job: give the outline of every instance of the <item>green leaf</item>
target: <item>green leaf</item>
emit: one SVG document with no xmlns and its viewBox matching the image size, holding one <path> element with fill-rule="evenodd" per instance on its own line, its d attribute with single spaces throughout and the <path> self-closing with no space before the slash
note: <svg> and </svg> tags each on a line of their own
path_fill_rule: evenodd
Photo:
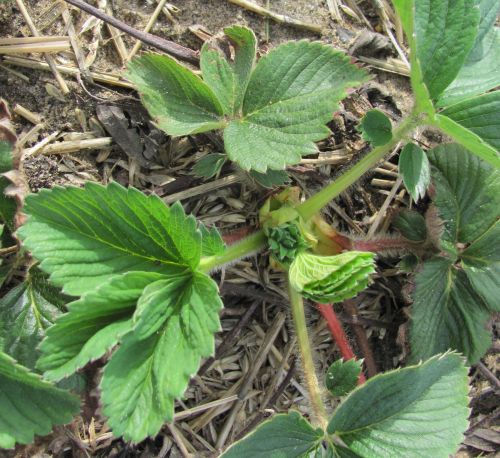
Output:
<svg viewBox="0 0 500 458">
<path fill-rule="evenodd" d="M 341 359 L 334 362 L 327 371 L 325 381 L 326 387 L 333 396 L 343 396 L 347 394 L 357 386 L 358 380 L 362 370 L 362 361 L 352 359 L 345 361 Z"/>
<path fill-rule="evenodd" d="M 54 320 L 60 313 L 60 309 L 65 301 L 58 290 L 48 284 L 46 278 L 32 267 L 28 272 L 24 282 L 11 289 L 0 301 L 0 337 L 4 351 L 9 355 L 28 368 L 33 369 L 39 354 L 37 347 L 45 335 L 46 329 L 53 324 Z"/>
<path fill-rule="evenodd" d="M 128 65 L 126 76 L 137 88 L 141 96 L 141 99 L 158 126 L 168 134 L 174 136 L 188 135 L 218 129 L 224 127 L 223 111 L 222 107 L 216 96 L 207 84 L 187 68 L 179 64 L 173 59 L 165 55 L 147 54 L 131 61 Z"/>
<path fill-rule="evenodd" d="M 414 28 L 416 48 L 416 55 L 421 67 L 423 80 L 429 91 L 431 99 L 437 100 L 442 92 L 448 87 L 458 74 L 474 44 L 480 18 L 479 10 L 475 7 L 475 0 L 428 0 L 428 1 L 414 1 Z"/>
<path fill-rule="evenodd" d="M 444 230 L 442 239 L 453 244 L 457 243 L 466 244 L 475 240 L 491 227 L 496 220 L 500 203 L 500 172 L 470 153 L 465 148 L 455 144 L 445 144 L 433 149 L 428 152 L 428 157 L 432 166 L 431 171 L 432 179 L 435 189 L 433 200 L 438 209 L 440 217 L 444 222 Z"/>
<path fill-rule="evenodd" d="M 372 378 L 352 392 L 336 410 L 328 426 L 328 433 L 337 435 L 354 452 L 361 456 L 370 457 L 403 457 L 407 458 L 436 457 L 447 457 L 455 452 L 463 438 L 463 434 L 468 426 L 468 389 L 467 370 L 461 357 L 454 353 L 437 356 L 419 365 L 389 372 Z"/>
<path fill-rule="evenodd" d="M 477 134 L 451 119 L 446 116 L 438 114 L 435 115 L 434 124 L 444 132 L 451 136 L 455 140 L 474 154 L 498 169 L 500 168 L 500 156 L 498 152 L 495 148 L 488 144 Z"/>
<path fill-rule="evenodd" d="M 209 154 L 200 159 L 194 166 L 193 169 L 194 175 L 205 178 L 210 178 L 214 176 L 219 173 L 227 158 L 226 154 L 216 153 L 212 153 L 214 154 Z"/>
<path fill-rule="evenodd" d="M 423 150 L 413 143 L 407 143 L 400 154 L 399 161 L 399 171 L 402 176 L 405 186 L 415 201 L 416 202 L 425 196 L 426 190 L 430 182 L 430 170 L 428 158 Z"/>
<path fill-rule="evenodd" d="M 500 296 L 500 288 L 498 280 L 500 277 L 500 262 L 496 262 L 487 267 L 480 268 L 464 265 L 464 271 L 475 291 L 489 308 L 492 312 L 500 312 L 500 304 L 498 300 Z"/>
<path fill-rule="evenodd" d="M 300 458 L 308 456 L 312 452 L 319 447 L 324 436 L 324 432 L 319 428 L 316 429 L 297 412 L 292 411 L 287 414 L 279 414 L 264 422 L 247 436 L 235 443 L 222 454 L 220 458 Z"/>
<path fill-rule="evenodd" d="M 500 220 L 496 220 L 488 230 L 475 240 L 462 252 L 461 257 L 465 264 L 471 267 L 481 268 L 488 267 L 491 263 L 500 262 L 500 245 L 498 242 L 500 239 Z"/>
<path fill-rule="evenodd" d="M 498 151 L 500 150 L 500 91 L 496 91 L 468 99 L 447 108 L 441 112 L 441 115 L 446 116 L 475 134 Z"/>
<path fill-rule="evenodd" d="M 350 251 L 334 256 L 321 256 L 306 252 L 299 253 L 291 265 L 289 272 L 289 280 L 292 287 L 308 299 L 322 303 L 335 303 L 353 297 L 368 286 L 370 274 L 375 273 L 374 253 Z"/>
<path fill-rule="evenodd" d="M 395 217 L 392 222 L 392 225 L 400 232 L 402 236 L 411 241 L 421 242 L 427 239 L 427 230 L 424 217 L 419 212 L 408 210 L 401 210 Z"/>
<path fill-rule="evenodd" d="M 220 329 L 218 313 L 222 306 L 215 282 L 203 273 L 193 273 L 189 276 L 159 280 L 146 287 L 139 301 L 134 317 L 134 330 L 125 336 L 119 348 L 112 356 L 104 371 L 101 387 L 104 414 L 109 417 L 109 423 L 115 435 L 123 435 L 125 439 L 138 442 L 149 436 L 156 435 L 164 422 L 173 420 L 174 400 L 182 396 L 190 378 L 197 371 L 201 357 L 212 356 L 214 349 L 214 333 Z"/>
<path fill-rule="evenodd" d="M 442 95 L 437 104 L 440 107 L 448 106 L 470 97 L 484 93 L 500 85 L 500 28 L 493 26 L 500 8 L 500 5 L 497 0 L 483 0 L 479 2 L 479 6 L 481 13 L 481 21 L 479 25 L 479 31 L 473 48 L 469 54 L 465 63 L 454 80 Z"/>
<path fill-rule="evenodd" d="M 381 146 L 389 142 L 392 138 L 392 125 L 390 120 L 381 110 L 370 110 L 365 114 L 360 123 L 359 129 L 362 133 L 363 138 L 367 141 L 371 142 L 373 146 Z"/>
<path fill-rule="evenodd" d="M 17 209 L 16 203 L 12 198 L 5 196 L 5 191 L 10 183 L 4 176 L 0 176 L 0 223 L 4 223 L 9 229 L 11 231 L 15 230 L 13 219 Z M 12 160 L 12 147 L 10 143 L 5 141 L 0 140 L 0 174 L 7 172 L 13 168 Z"/>
<path fill-rule="evenodd" d="M 239 114 L 243 103 L 243 99 L 255 61 L 255 57 L 257 49 L 257 41 L 255 35 L 250 29 L 239 26 L 233 26 L 223 30 L 229 39 L 235 50 L 234 62 L 228 62 L 221 50 L 216 47 L 214 42 L 206 42 L 201 50 L 200 63 L 203 79 L 207 85 L 211 88 L 221 103 L 224 114 L 235 115 Z"/>
<path fill-rule="evenodd" d="M 415 278 L 416 287 L 413 295 L 412 318 L 410 330 L 411 360 L 415 362 L 452 348 L 457 350 L 466 355 L 471 364 L 475 363 L 491 345 L 491 338 L 486 328 L 486 323 L 490 315 L 490 310 L 487 303 L 483 299 L 475 290 L 466 273 L 461 269 L 455 267 L 452 260 L 436 257 L 424 263 L 423 269 Z"/>
<path fill-rule="evenodd" d="M 213 256 L 222 254 L 226 250 L 226 245 L 221 236 L 218 230 L 214 227 L 208 229 L 204 224 L 199 224 L 199 228 L 202 235 L 202 256 Z"/>
<path fill-rule="evenodd" d="M 286 171 L 282 170 L 273 170 L 269 169 L 266 173 L 259 173 L 254 170 L 250 171 L 250 176 L 262 186 L 266 188 L 271 188 L 277 186 L 281 186 L 289 182 L 290 179 Z"/>
<path fill-rule="evenodd" d="M 164 277 L 160 274 L 148 272 L 131 272 L 113 277 L 93 291 L 90 291 L 80 299 L 68 305 L 69 312 L 58 318 L 53 326 L 47 331 L 47 335 L 40 347 L 42 355 L 38 362 L 37 367 L 44 372 L 45 378 L 55 381 L 61 380 L 83 367 L 88 363 L 101 357 L 109 350 L 119 342 L 120 338 L 132 328 L 132 318 L 137 302 L 146 286 Z"/>
<path fill-rule="evenodd" d="M 41 191 L 36 195 L 28 196 L 24 210 L 29 219 L 18 232 L 26 246 L 41 263 L 41 268 L 51 275 L 50 279 L 56 286 L 62 286 L 66 293 L 77 296 L 91 290 L 104 282 L 111 276 L 133 271 L 160 272 L 169 275 L 196 268 L 201 257 L 201 237 L 193 217 L 187 217 L 179 203 L 168 208 L 156 195 L 146 196 L 134 188 L 126 189 L 114 182 L 106 187 L 93 183 L 87 183 L 84 189 L 69 187 Z"/>
<path fill-rule="evenodd" d="M 286 165 L 298 163 L 302 156 L 318 152 L 314 142 L 327 137 L 330 132 L 325 125 L 331 118 L 347 88 L 357 86 L 366 80 L 366 73 L 349 62 L 348 58 L 342 53 L 322 44 L 304 41 L 285 43 L 273 50 L 259 61 L 251 76 L 243 104 L 243 117 L 229 122 L 224 132 L 225 149 L 230 159 L 236 162 L 245 170 L 251 169 L 264 173 L 268 168 L 276 170 L 283 169 Z"/>
<path fill-rule="evenodd" d="M 79 411 L 79 400 L 69 393 L 55 387 L 16 363 L 12 358 L 0 352 L 0 448 L 13 448 L 16 443 L 27 444 L 33 442 L 35 434 L 46 435 L 51 431 L 53 425 L 68 423 Z"/>
</svg>

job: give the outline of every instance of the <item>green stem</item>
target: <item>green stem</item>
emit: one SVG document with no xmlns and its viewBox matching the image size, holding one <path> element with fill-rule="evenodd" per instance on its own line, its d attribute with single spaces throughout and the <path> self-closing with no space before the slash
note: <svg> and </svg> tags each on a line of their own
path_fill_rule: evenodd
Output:
<svg viewBox="0 0 500 458">
<path fill-rule="evenodd" d="M 254 252 L 261 250 L 265 245 L 266 241 L 266 237 L 263 231 L 260 230 L 245 238 L 241 241 L 231 245 L 221 254 L 202 258 L 200 262 L 199 269 L 203 271 L 208 272 L 220 266 L 242 258 Z"/>
<path fill-rule="evenodd" d="M 304 376 L 309 394 L 311 405 L 313 412 L 314 420 L 321 428 L 326 429 L 328 421 L 325 407 L 323 403 L 314 365 L 307 329 L 302 296 L 289 285 L 289 294 L 297 340 L 302 363 Z"/>
<path fill-rule="evenodd" d="M 387 154 L 407 135 L 420 123 L 417 118 L 419 114 L 414 111 L 393 131 L 393 137 L 389 142 L 381 146 L 375 148 L 352 167 L 344 173 L 337 179 L 313 196 L 301 204 L 296 208 L 300 215 L 306 220 L 308 220 L 317 213 L 333 199 L 346 189 L 353 184 Z"/>
</svg>

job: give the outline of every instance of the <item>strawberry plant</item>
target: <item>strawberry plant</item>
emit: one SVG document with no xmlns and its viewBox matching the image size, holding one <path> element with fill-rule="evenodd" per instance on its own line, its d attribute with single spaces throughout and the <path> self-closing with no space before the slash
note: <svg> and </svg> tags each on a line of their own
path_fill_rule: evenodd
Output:
<svg viewBox="0 0 500 458">
<path fill-rule="evenodd" d="M 42 340 L 34 369 L 43 373 L 44 380 L 2 353 L 0 357 L 1 412 L 0 417 L 0 446 L 9 447 L 48 432 L 49 425 L 67 422 L 78 408 L 74 396 L 54 386 L 97 359 L 106 358 L 100 387 L 102 411 L 115 435 L 136 442 L 157 434 L 164 422 L 172 421 L 176 399 L 180 399 L 203 358 L 214 354 L 214 335 L 220 328 L 219 313 L 223 306 L 212 271 L 267 247 L 273 265 L 287 277 L 292 315 L 312 413 L 308 421 L 297 412 L 277 415 L 224 452 L 222 456 L 337 456 L 342 457 L 409 456 L 449 456 L 456 449 L 467 426 L 467 372 L 463 359 L 474 364 L 491 343 L 484 326 L 491 312 L 498 310 L 500 258 L 498 244 L 500 90 L 499 28 L 493 27 L 500 5 L 489 0 L 393 0 L 409 43 L 414 107 L 395 129 L 382 112 L 368 112 L 359 129 L 375 148 L 314 196 L 303 201 L 292 187 L 272 196 L 261 210 L 261 228 L 235 244 L 226 246 L 217 230 L 201 224 L 178 203 L 168 207 L 158 197 L 112 183 L 106 186 L 88 182 L 83 188 L 57 187 L 28 196 L 23 210 L 28 221 L 16 232 L 54 288 L 49 301 L 36 284 L 44 276 L 32 266 L 25 282 L 1 302 L 3 350 L 30 368 L 34 366 L 22 346 Z M 201 78 L 168 56 L 148 54 L 131 61 L 127 74 L 158 126 L 173 137 L 222 129 L 225 151 L 197 168 L 200 175 L 213 176 L 227 158 L 271 185 L 286 178 L 285 167 L 316 151 L 315 142 L 330 135 L 326 124 L 347 92 L 367 80 L 367 73 L 327 45 L 302 41 L 283 44 L 256 62 L 257 40 L 250 29 L 235 26 L 225 29 L 226 42 L 215 40 L 204 44 L 200 56 Z M 377 376 L 355 389 L 359 374 L 355 364 L 337 362 L 329 369 L 325 387 L 335 396 L 346 396 L 332 415 L 326 408 L 314 366 L 304 312 L 304 298 L 319 303 L 342 302 L 366 288 L 375 269 L 375 253 L 398 247 L 418 255 L 411 328 L 412 366 Z M 405 144 L 399 163 L 403 179 L 415 201 L 429 191 L 433 203 L 425 217 L 413 212 L 401 213 L 395 223 L 404 238 L 385 243 L 380 240 L 355 240 L 337 233 L 320 217 L 320 210 L 401 143 Z M 454 140 L 426 152 L 411 142 L 411 132 L 425 125 L 440 129 Z M 18 312 L 43 314 L 39 332 L 19 333 L 19 343 L 7 334 L 16 318 Z M 27 425 L 14 428 L 8 421 L 14 411 Z M 68 303 L 67 312 L 60 315 L 53 297 Z M 234 52 L 231 59 L 226 51 L 228 42 Z M 39 292 L 24 298 L 26 290 Z"/>
</svg>

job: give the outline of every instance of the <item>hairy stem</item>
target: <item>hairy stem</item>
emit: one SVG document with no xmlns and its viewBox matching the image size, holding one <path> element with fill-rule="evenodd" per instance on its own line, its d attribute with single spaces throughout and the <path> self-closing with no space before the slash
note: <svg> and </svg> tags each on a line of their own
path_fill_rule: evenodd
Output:
<svg viewBox="0 0 500 458">
<path fill-rule="evenodd" d="M 421 122 L 417 119 L 418 114 L 414 110 L 393 132 L 393 136 L 391 140 L 384 145 L 375 148 L 352 167 L 334 181 L 319 192 L 298 206 L 297 210 L 304 219 L 308 220 L 317 213 L 332 200 L 354 183 L 388 153 L 407 135 Z"/>
<path fill-rule="evenodd" d="M 208 272 L 220 266 L 242 258 L 260 250 L 265 246 L 266 241 L 266 237 L 263 231 L 260 230 L 234 244 L 230 245 L 222 254 L 202 258 L 199 267 L 202 271 Z"/>
<path fill-rule="evenodd" d="M 321 394 L 313 360 L 307 329 L 305 317 L 303 300 L 302 296 L 289 285 L 289 294 L 297 340 L 307 388 L 309 395 L 314 418 L 313 420 L 322 428 L 325 429 L 328 422 L 325 407 L 321 398 Z"/>
</svg>

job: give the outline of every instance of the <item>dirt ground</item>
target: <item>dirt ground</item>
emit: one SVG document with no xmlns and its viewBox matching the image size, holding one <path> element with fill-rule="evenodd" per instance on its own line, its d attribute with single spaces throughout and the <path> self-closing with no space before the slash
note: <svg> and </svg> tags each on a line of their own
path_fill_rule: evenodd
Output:
<svg viewBox="0 0 500 458">
<path fill-rule="evenodd" d="M 193 165 L 207 153 L 220 151 L 220 137 L 207 134 L 173 140 L 153 128 L 134 91 L 113 84 L 62 74 L 70 91 L 65 96 L 50 71 L 25 67 L 0 55 L 0 95 L 12 108 L 19 104 L 41 118 L 34 123 L 14 113 L 13 122 L 24 149 L 39 148 L 23 162 L 23 169 L 32 192 L 58 184 L 82 185 L 87 179 L 104 183 L 112 180 L 160 195 L 168 203 L 181 199 L 186 210 L 208 225 L 215 225 L 224 233 L 257 226 L 257 211 L 271 192 L 255 183 L 248 175 L 227 165 L 218 177 L 204 181 L 193 174 Z M 82 417 L 27 446 L 1 456 L 112 457 L 216 456 L 217 452 L 274 412 L 283 412 L 293 407 L 306 414 L 309 410 L 295 349 L 282 275 L 271 269 L 264 255 L 239 262 L 217 275 L 225 305 L 215 358 L 205 363 L 190 385 L 185 399 L 177 404 L 175 425 L 165 425 L 158 436 L 135 445 L 113 438 L 99 412 L 97 388 L 102 360 L 86 369 L 87 387 Z M 325 0 L 275 0 L 268 2 L 271 10 L 321 27 L 321 34 L 271 21 L 224 0 L 170 0 L 150 32 L 196 50 L 201 48 L 203 33 L 214 34 L 235 23 L 251 27 L 258 37 L 261 53 L 290 39 L 320 40 L 357 55 L 384 60 L 398 57 L 383 31 L 382 23 L 372 1 L 358 2 L 366 20 L 342 11 L 342 21 L 333 20 Z M 383 110 L 396 122 L 410 107 L 408 80 L 404 75 L 372 68 L 373 79 L 347 99 L 331 124 L 332 136 L 321 143 L 319 157 L 288 169 L 294 183 L 310 195 L 340 173 L 342 168 L 368 149 L 355 127 L 364 113 L 375 106 Z M 356 303 L 356 315 L 350 309 L 337 309 L 358 356 L 371 359 L 380 373 L 404 363 L 409 301 L 407 275 L 397 271 L 397 257 L 380 260 L 377 279 Z M 327 216 L 338 229 L 365 237 L 395 182 L 397 159 L 391 158 L 345 193 L 327 209 Z M 476 426 L 467 437 L 458 456 L 493 455 L 498 444 L 493 414 L 498 401 L 493 384 L 478 368 L 471 371 L 472 424 Z M 107 26 L 72 7 L 70 16 L 89 70 L 118 76 L 125 67 Z M 139 154 L 124 150 L 98 118 L 99 106 L 117 106 L 134 122 L 139 143 L 155 145 Z M 139 30 L 144 28 L 157 5 L 155 1 L 98 0 L 89 2 Z M 68 35 L 59 4 L 51 0 L 25 1 L 32 19 L 44 36 Z M 324 322 L 311 306 L 307 312 L 320 375 L 339 355 Z M 0 2 L 0 37 L 33 36 L 14 1 Z M 390 231 L 391 212 L 409 204 L 402 187 L 379 223 L 379 233 Z M 74 54 L 69 50 L 57 53 L 56 64 L 75 66 Z M 359 46 L 369 25 L 382 42 Z M 497 346 L 483 360 L 486 367 L 495 371 Z M 70 151 L 61 150 L 61 142 L 85 142 Z M 131 51 L 136 39 L 121 33 L 126 48 Z M 22 270 L 13 277 L 7 289 L 22 279 Z M 21 56 L 44 62 L 41 53 Z M 50 154 L 39 142 L 55 146 Z M 264 351 L 263 365 L 255 365 Z M 139 53 L 152 49 L 142 45 Z M 266 7 L 265 0 L 253 1 Z M 82 148 L 88 141 L 94 148 Z M 432 143 L 432 135 L 423 138 Z"/>
</svg>

